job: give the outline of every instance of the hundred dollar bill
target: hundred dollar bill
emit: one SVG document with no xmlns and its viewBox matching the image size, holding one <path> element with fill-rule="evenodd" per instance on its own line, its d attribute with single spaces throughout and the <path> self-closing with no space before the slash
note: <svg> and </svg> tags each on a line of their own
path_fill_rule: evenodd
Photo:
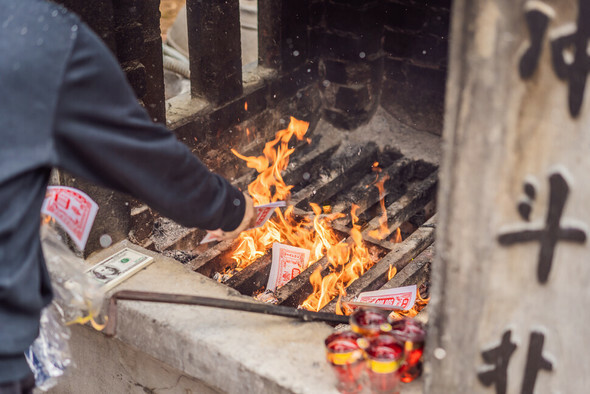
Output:
<svg viewBox="0 0 590 394">
<path fill-rule="evenodd" d="M 272 254 L 272 262 L 269 279 L 267 285 L 267 291 L 273 291 L 285 284 L 306 268 L 310 257 L 310 251 L 306 249 L 291 246 L 275 242 L 273 245 Z"/>
<path fill-rule="evenodd" d="M 106 291 L 116 286 L 148 265 L 153 262 L 153 258 L 149 256 L 136 251 L 129 248 L 125 248 L 95 265 L 87 270 L 86 274 L 95 281 Z"/>
</svg>

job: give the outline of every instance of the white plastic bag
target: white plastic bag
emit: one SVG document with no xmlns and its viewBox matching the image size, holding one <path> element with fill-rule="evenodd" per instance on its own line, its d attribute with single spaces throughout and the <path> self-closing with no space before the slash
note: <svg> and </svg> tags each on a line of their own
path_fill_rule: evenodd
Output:
<svg viewBox="0 0 590 394">
<path fill-rule="evenodd" d="M 41 315 L 39 336 L 33 343 L 25 354 L 28 363 L 34 375 L 37 388 L 46 391 L 56 385 L 58 378 L 63 375 L 67 367 L 73 363 L 68 343 L 70 336 L 70 331 L 65 325 L 58 307 L 54 304 L 50 304 L 48 307 L 44 308 Z"/>
</svg>

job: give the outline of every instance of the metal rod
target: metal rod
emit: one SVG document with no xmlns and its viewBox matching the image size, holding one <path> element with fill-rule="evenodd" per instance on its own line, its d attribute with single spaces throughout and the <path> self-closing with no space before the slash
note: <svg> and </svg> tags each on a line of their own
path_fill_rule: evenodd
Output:
<svg viewBox="0 0 590 394">
<path fill-rule="evenodd" d="M 126 290 L 122 290 L 112 295 L 109 303 L 107 324 L 104 331 L 106 335 L 114 335 L 116 331 L 117 307 L 117 301 L 121 300 L 168 303 L 205 306 L 243 311 L 296 318 L 305 321 L 322 321 L 332 323 L 348 323 L 349 318 L 346 316 L 322 312 L 316 312 L 277 305 L 230 300 L 199 296 L 138 291 Z"/>
</svg>

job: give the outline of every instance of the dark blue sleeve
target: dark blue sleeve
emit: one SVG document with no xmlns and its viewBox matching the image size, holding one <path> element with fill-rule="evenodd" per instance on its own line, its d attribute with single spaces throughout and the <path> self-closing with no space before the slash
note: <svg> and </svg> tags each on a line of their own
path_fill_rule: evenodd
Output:
<svg viewBox="0 0 590 394">
<path fill-rule="evenodd" d="M 221 176 L 213 173 L 199 160 L 164 126 L 152 122 L 147 113 L 138 103 L 118 63 L 96 35 L 82 24 L 65 73 L 56 114 L 55 135 L 57 166 L 77 175 L 110 188 L 127 193 L 142 200 L 162 214 L 186 226 L 208 229 L 221 228 L 226 231 L 234 230 L 243 218 L 245 205 L 242 193 Z"/>
</svg>

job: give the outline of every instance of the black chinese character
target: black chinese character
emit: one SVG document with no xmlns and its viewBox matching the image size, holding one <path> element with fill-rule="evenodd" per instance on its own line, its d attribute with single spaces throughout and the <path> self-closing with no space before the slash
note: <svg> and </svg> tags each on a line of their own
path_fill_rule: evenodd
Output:
<svg viewBox="0 0 590 394">
<path fill-rule="evenodd" d="M 548 12 L 542 8 L 534 8 L 526 12 L 525 16 L 529 32 L 531 43 L 521 58 L 519 65 L 519 70 L 521 78 L 526 79 L 531 77 L 537 67 L 542 50 L 542 46 L 546 31 L 550 20 L 550 16 Z"/>
<path fill-rule="evenodd" d="M 583 244 L 586 240 L 586 233 L 582 228 L 568 227 L 561 227 L 560 223 L 569 191 L 569 186 L 561 173 L 556 172 L 549 175 L 550 194 L 548 210 L 544 228 L 531 225 L 524 225 L 522 230 L 502 233 L 498 236 L 498 240 L 501 245 L 508 246 L 524 242 L 537 241 L 541 244 L 539 256 L 537 274 L 539 283 L 545 283 L 549 275 L 556 246 L 559 241 L 568 241 Z M 532 203 L 535 198 L 536 193 L 533 185 L 526 182 L 524 187 L 527 198 L 518 204 L 518 210 L 522 218 L 528 221 L 532 208 Z"/>
<path fill-rule="evenodd" d="M 525 373 L 522 384 L 521 394 L 531 394 L 534 392 L 534 388 L 538 373 L 541 370 L 553 371 L 553 367 L 552 363 L 543 357 L 542 353 L 544 342 L 544 335 L 537 332 L 532 332 L 530 336 L 529 346 L 525 369 Z"/>
<path fill-rule="evenodd" d="M 496 394 L 505 394 L 508 386 L 507 377 L 508 364 L 512 355 L 518 346 L 511 342 L 511 331 L 509 330 L 503 334 L 501 344 L 497 347 L 482 352 L 482 357 L 486 364 L 496 367 L 478 373 L 478 379 L 485 387 L 495 386 Z M 524 375 L 521 388 L 521 394 L 532 394 L 534 389 L 538 373 L 541 370 L 553 371 L 553 367 L 552 363 L 543 357 L 544 335 L 538 332 L 531 332 Z"/>
<path fill-rule="evenodd" d="M 511 331 L 509 330 L 503 334 L 501 344 L 497 347 L 484 351 L 481 353 L 485 363 L 496 367 L 483 372 L 478 373 L 478 378 L 483 385 L 487 387 L 495 385 L 496 390 L 496 394 L 505 394 L 507 389 L 507 370 L 511 355 L 516 350 L 517 346 L 510 341 L 511 337 Z"/>
<path fill-rule="evenodd" d="M 579 0 L 579 10 L 576 30 L 573 33 L 562 36 L 553 40 L 551 44 L 553 65 L 556 74 L 559 78 L 568 82 L 569 92 L 568 98 L 570 113 L 574 118 L 579 115 L 584 96 L 587 77 L 590 70 L 590 57 L 587 51 L 590 34 L 590 2 Z"/>
<path fill-rule="evenodd" d="M 553 67 L 556 75 L 562 80 L 567 81 L 569 90 L 568 99 L 570 113 L 574 118 L 579 115 L 583 101 L 588 73 L 590 72 L 590 55 L 587 50 L 590 37 L 590 24 L 586 22 L 590 19 L 590 2 L 579 0 L 577 27 L 573 32 L 559 36 L 551 41 L 551 51 Z M 521 58 L 519 64 L 519 71 L 521 78 L 526 79 L 531 77 L 537 67 L 542 50 L 542 44 L 553 12 L 551 8 L 542 3 L 530 3 L 530 8 L 525 14 L 531 43 Z"/>
</svg>

